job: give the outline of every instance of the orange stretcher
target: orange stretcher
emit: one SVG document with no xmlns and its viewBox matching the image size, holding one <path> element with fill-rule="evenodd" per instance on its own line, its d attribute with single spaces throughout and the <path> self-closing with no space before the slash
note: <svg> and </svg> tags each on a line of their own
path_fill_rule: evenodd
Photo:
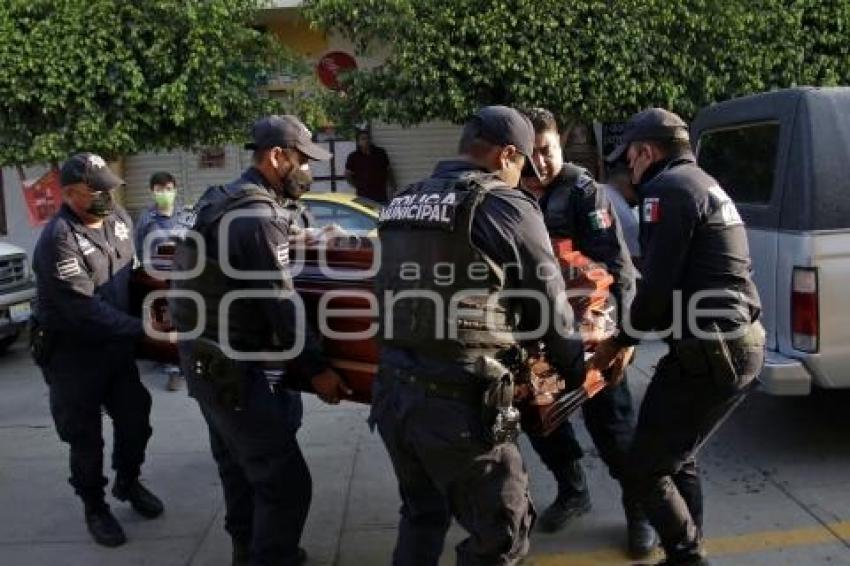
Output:
<svg viewBox="0 0 850 566">
<path fill-rule="evenodd" d="M 352 236 L 332 239 L 320 247 L 292 246 L 290 256 L 304 265 L 294 276 L 295 288 L 304 302 L 308 319 L 315 321 L 319 303 L 328 292 L 335 292 L 327 304 L 334 312 L 348 311 L 347 315 L 325 317 L 325 323 L 331 331 L 349 335 L 369 330 L 376 321 L 368 315 L 374 291 L 373 246 L 369 237 Z M 610 330 L 611 323 L 608 307 L 608 291 L 614 280 L 606 270 L 573 249 L 570 239 L 553 240 L 553 248 L 564 272 L 568 290 L 581 290 L 583 296 L 570 299 L 587 350 L 591 350 Z M 526 427 L 546 434 L 566 418 L 587 399 L 596 394 L 605 384 L 599 372 L 589 371 L 583 387 L 567 391 L 563 382 L 545 360 L 537 359 L 530 365 L 537 369 L 527 373 L 526 382 L 519 379 L 517 385 Z M 354 393 L 349 400 L 368 403 L 377 369 L 379 349 L 377 338 L 367 338 L 352 340 L 323 336 L 323 348 L 332 366 L 340 373 Z M 179 358 L 174 344 L 146 339 L 138 348 L 137 357 L 176 364 Z M 132 287 L 136 311 L 140 313 L 143 300 L 148 292 L 169 288 L 166 281 L 152 277 L 144 271 L 139 271 L 133 276 Z M 160 321 L 168 321 L 168 310 L 164 299 L 160 298 L 149 305 L 149 315 Z M 158 259 L 160 270 L 167 259 L 168 250 L 163 250 Z M 331 274 L 319 268 L 319 262 L 334 269 Z M 363 316 L 350 316 L 353 311 L 364 312 Z M 292 364 L 289 369 L 295 373 L 298 367 Z"/>
</svg>

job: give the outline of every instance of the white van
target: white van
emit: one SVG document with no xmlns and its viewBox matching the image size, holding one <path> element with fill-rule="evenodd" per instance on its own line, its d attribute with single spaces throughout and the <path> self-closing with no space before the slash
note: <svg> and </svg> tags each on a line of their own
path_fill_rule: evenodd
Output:
<svg viewBox="0 0 850 566">
<path fill-rule="evenodd" d="M 850 88 L 795 88 L 740 98 L 716 104 L 701 110 L 692 124 L 692 134 L 699 164 L 716 179 L 736 203 L 746 223 L 754 269 L 754 276 L 763 304 L 762 320 L 767 331 L 766 366 L 760 378 L 765 391 L 779 395 L 807 395 L 814 386 L 825 388 L 850 388 Z"/>
<path fill-rule="evenodd" d="M 15 341 L 31 316 L 32 308 L 32 302 L 36 294 L 36 290 L 27 256 L 23 249 L 8 243 L 0 242 L 0 354 L 6 351 Z"/>
</svg>

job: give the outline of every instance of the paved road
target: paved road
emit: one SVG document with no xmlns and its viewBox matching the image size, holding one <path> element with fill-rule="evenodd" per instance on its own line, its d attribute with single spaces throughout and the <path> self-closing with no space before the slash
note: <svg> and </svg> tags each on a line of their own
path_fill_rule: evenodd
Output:
<svg viewBox="0 0 850 566">
<path fill-rule="evenodd" d="M 163 518 L 149 522 L 136 516 L 122 503 L 112 504 L 131 541 L 120 549 L 102 549 L 91 543 L 82 521 L 82 509 L 67 483 L 67 448 L 57 439 L 48 411 L 46 387 L 24 351 L 22 343 L 0 361 L 0 565 L 176 565 L 209 566 L 229 564 L 229 542 L 222 529 L 222 501 L 219 480 L 209 453 L 205 428 L 196 406 L 183 392 L 164 392 L 165 378 L 149 365 L 143 366 L 145 380 L 154 395 L 154 430 L 143 480 L 165 500 L 167 511 Z M 850 564 L 850 393 L 833 393 L 798 399 L 774 398 L 756 393 L 737 412 L 707 448 L 702 459 L 707 505 L 707 534 L 716 565 Z M 398 504 L 394 479 L 382 445 L 365 425 L 366 408 L 351 404 L 327 408 L 309 397 L 304 427 L 300 436 L 317 485 L 304 543 L 314 565 L 363 566 L 386 564 L 393 546 Z M 621 549 L 624 537 L 618 492 L 580 426 L 588 455 L 586 461 L 595 509 L 562 534 L 534 536 L 532 565 L 628 564 Z M 524 445 L 536 501 L 545 506 L 553 496 L 555 486 L 528 445 Z M 643 346 L 637 368 L 630 370 L 630 381 L 639 399 L 661 346 Z M 442 562 L 453 564 L 451 546 L 464 535 L 453 527 Z"/>
</svg>

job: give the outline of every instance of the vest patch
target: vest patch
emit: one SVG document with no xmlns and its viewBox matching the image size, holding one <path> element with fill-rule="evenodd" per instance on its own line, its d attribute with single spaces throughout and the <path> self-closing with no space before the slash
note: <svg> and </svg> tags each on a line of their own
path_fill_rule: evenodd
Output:
<svg viewBox="0 0 850 566">
<path fill-rule="evenodd" d="M 719 210 L 723 224 L 727 226 L 739 225 L 744 224 L 734 203 L 721 187 L 717 185 L 713 185 L 707 190 L 711 195 L 719 201 Z"/>
<path fill-rule="evenodd" d="M 643 208 L 643 221 L 647 223 L 656 223 L 660 221 L 661 217 L 660 199 L 657 197 L 652 197 L 644 199 Z"/>
<path fill-rule="evenodd" d="M 597 231 L 609 229 L 612 225 L 612 220 L 608 211 L 604 209 L 598 209 L 588 213 L 590 224 L 592 229 Z"/>
<path fill-rule="evenodd" d="M 289 247 L 288 243 L 282 243 L 277 245 L 275 249 L 275 253 L 276 259 L 279 265 L 283 267 L 287 266 L 289 263 Z"/>
<path fill-rule="evenodd" d="M 65 280 L 82 274 L 82 270 L 78 260 L 76 257 L 66 259 L 56 262 L 56 268 L 59 279 Z"/>
<path fill-rule="evenodd" d="M 575 187 L 581 190 L 586 193 L 590 192 L 594 187 L 594 179 L 589 175 L 585 172 L 583 172 L 576 182 Z"/>
<path fill-rule="evenodd" d="M 77 242 L 80 247 L 82 254 L 86 256 L 95 251 L 95 247 L 91 241 L 83 235 L 78 233 L 74 233 Z"/>
<path fill-rule="evenodd" d="M 122 241 L 127 240 L 129 236 L 129 230 L 126 224 L 122 221 L 116 221 L 114 229 L 115 236 Z"/>
<path fill-rule="evenodd" d="M 417 193 L 395 197 L 381 212 L 378 220 L 380 224 L 398 223 L 415 225 L 423 227 L 432 227 L 452 231 L 454 227 L 458 204 L 457 194 L 453 192 L 431 192 L 429 193 Z"/>
</svg>

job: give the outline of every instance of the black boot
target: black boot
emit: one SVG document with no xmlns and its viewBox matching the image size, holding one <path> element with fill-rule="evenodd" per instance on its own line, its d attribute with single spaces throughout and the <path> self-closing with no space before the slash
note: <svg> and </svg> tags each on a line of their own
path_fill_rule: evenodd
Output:
<svg viewBox="0 0 850 566">
<path fill-rule="evenodd" d="M 233 551 L 232 552 L 232 566 L 248 566 L 250 563 L 250 544 L 245 541 L 241 541 L 233 537 L 232 542 Z M 307 554 L 305 550 L 299 547 L 297 551 L 296 561 L 295 564 L 302 565 L 307 562 Z"/>
<path fill-rule="evenodd" d="M 133 509 L 142 516 L 150 519 L 155 518 L 162 514 L 164 510 L 161 500 L 141 484 L 138 479 L 128 480 L 117 479 L 113 487 L 112 495 L 121 501 L 129 501 Z"/>
<path fill-rule="evenodd" d="M 648 558 L 658 544 L 658 538 L 654 530 L 643 511 L 638 504 L 627 502 L 625 496 L 623 502 L 627 524 L 627 530 L 628 552 L 631 558 L 636 560 Z"/>
<path fill-rule="evenodd" d="M 660 566 L 709 566 L 709 562 L 705 557 L 705 551 L 703 547 L 701 533 L 696 544 L 683 545 L 670 548 L 665 548 L 666 559 L 658 564 Z"/>
<path fill-rule="evenodd" d="M 584 473 L 579 461 L 573 461 L 562 471 L 555 474 L 558 485 L 558 494 L 554 502 L 541 513 L 537 523 L 538 529 L 544 532 L 555 532 L 563 528 L 572 519 L 587 513 L 591 508 L 591 504 Z"/>
<path fill-rule="evenodd" d="M 111 512 L 108 506 L 104 503 L 98 504 L 86 504 L 85 515 L 85 520 L 88 530 L 97 544 L 107 547 L 117 547 L 123 545 L 126 541 L 126 536 L 121 526 Z"/>
</svg>

